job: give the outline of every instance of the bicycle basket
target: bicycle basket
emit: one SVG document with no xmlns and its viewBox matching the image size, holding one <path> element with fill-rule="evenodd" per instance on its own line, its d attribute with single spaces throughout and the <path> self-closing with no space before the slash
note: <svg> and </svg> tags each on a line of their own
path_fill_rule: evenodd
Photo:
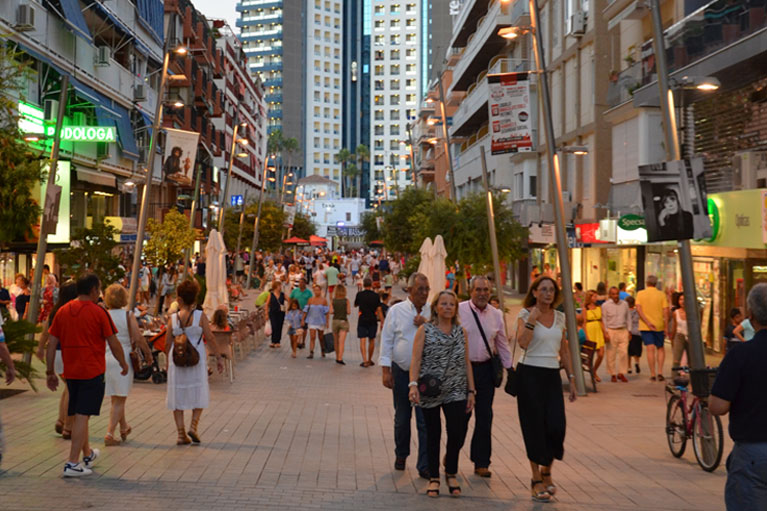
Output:
<svg viewBox="0 0 767 511">
<path fill-rule="evenodd" d="M 700 398 L 705 398 L 709 396 L 717 373 L 717 368 L 706 368 L 704 369 L 692 369 L 690 372 L 690 382 L 691 380 L 693 394 Z"/>
</svg>

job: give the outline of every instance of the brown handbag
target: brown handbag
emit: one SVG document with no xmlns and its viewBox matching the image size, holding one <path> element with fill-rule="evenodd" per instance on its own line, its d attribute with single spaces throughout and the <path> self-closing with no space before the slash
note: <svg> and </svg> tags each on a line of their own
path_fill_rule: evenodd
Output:
<svg viewBox="0 0 767 511">
<path fill-rule="evenodd" d="M 175 366 L 180 367 L 191 367 L 195 366 L 199 363 L 200 357 L 198 351 L 192 344 L 185 332 L 185 328 L 189 325 L 195 311 L 191 311 L 186 326 L 182 327 L 183 333 L 174 337 L 173 342 L 173 361 Z M 176 312 L 177 322 L 181 320 Z M 198 344 L 202 340 L 202 336 L 198 342 Z"/>
</svg>

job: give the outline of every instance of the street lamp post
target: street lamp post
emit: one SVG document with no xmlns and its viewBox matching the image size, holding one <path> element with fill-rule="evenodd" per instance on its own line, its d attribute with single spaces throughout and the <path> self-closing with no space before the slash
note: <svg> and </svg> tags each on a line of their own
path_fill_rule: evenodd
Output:
<svg viewBox="0 0 767 511">
<path fill-rule="evenodd" d="M 68 95 L 69 77 L 66 73 L 61 76 L 61 86 L 55 131 L 51 151 L 47 181 L 46 193 L 44 198 L 43 217 L 40 227 L 37 246 L 31 293 L 32 298 L 29 303 L 28 320 L 36 324 L 40 303 L 39 297 L 42 284 L 42 277 L 45 255 L 47 250 L 48 222 L 45 216 L 44 212 L 49 210 L 48 203 L 51 199 L 51 188 L 55 186 L 59 156 L 60 140 L 64 116 L 66 111 Z M 23 358 L 26 363 L 31 363 L 31 353 L 26 353 Z M 58 213 L 58 206 L 55 211 Z"/>
<path fill-rule="evenodd" d="M 200 198 L 200 192 L 202 168 L 201 164 L 197 162 L 197 168 L 196 172 L 194 197 L 192 203 L 190 211 L 190 228 L 194 229 L 195 225 L 195 218 L 196 210 L 198 206 Z M 189 272 L 189 276 L 192 277 L 191 262 L 191 254 L 192 248 L 188 247 L 185 251 L 185 266 L 184 273 Z"/>
<path fill-rule="evenodd" d="M 543 51 L 543 40 L 540 25 L 540 12 L 537 0 L 529 0 L 529 8 L 531 15 L 535 59 L 540 79 L 540 85 L 539 90 L 543 105 L 547 150 L 548 166 L 550 181 L 555 187 L 556 196 L 554 201 L 557 247 L 560 263 L 562 282 L 562 294 L 564 298 L 564 306 L 566 318 L 566 328 L 575 379 L 576 388 L 579 395 L 586 395 L 585 382 L 580 361 L 580 347 L 577 334 L 577 328 L 570 262 L 565 224 L 564 207 L 559 159 L 556 148 L 554 129 L 551 107 L 551 102 L 545 58 Z"/>
<path fill-rule="evenodd" d="M 168 46 L 168 38 L 166 37 L 162 70 L 155 108 L 155 114 L 150 141 L 148 162 L 145 174 L 146 178 L 142 192 L 141 205 L 137 230 L 137 236 L 134 248 L 134 256 L 132 266 L 130 282 L 128 310 L 133 310 L 135 306 L 138 287 L 138 276 L 148 213 L 149 202 L 156 150 L 156 146 L 158 135 L 161 125 L 165 90 L 167 81 L 170 53 Z"/>
<path fill-rule="evenodd" d="M 256 261 L 255 256 L 259 238 L 259 227 L 261 216 L 264 191 L 267 181 L 267 172 L 270 155 L 266 153 L 264 161 L 261 186 L 256 217 L 254 221 L 254 231 L 250 257 L 250 265 L 246 282 L 246 289 L 250 289 L 251 278 Z"/>
<path fill-rule="evenodd" d="M 504 295 L 502 285 L 501 274 L 497 241 L 492 193 L 489 186 L 485 152 L 484 146 L 480 146 L 480 152 L 483 184 L 485 191 L 489 234 L 494 270 L 496 284 L 499 302 L 504 324 L 504 333 L 508 334 L 506 323 L 506 318 L 504 302 Z"/>
<path fill-rule="evenodd" d="M 447 124 L 447 119 L 442 78 L 442 73 L 441 70 L 438 74 L 438 84 L 440 99 L 440 107 L 442 120 L 443 140 L 445 154 L 448 161 L 448 167 L 450 179 L 451 191 L 451 199 L 454 203 L 457 202 L 457 196 L 454 173 L 453 162 L 450 153 L 450 143 L 449 132 Z"/>
<path fill-rule="evenodd" d="M 229 160 L 227 178 L 225 185 L 223 201 L 219 211 L 218 226 L 218 230 L 223 236 L 224 228 L 224 221 L 228 198 L 233 169 L 233 163 L 238 141 L 238 129 L 241 125 L 238 118 L 239 116 L 239 103 L 236 112 L 235 110 L 233 135 Z M 245 127 L 247 123 L 242 123 L 243 127 Z"/>
<path fill-rule="evenodd" d="M 409 147 L 411 176 L 413 182 L 413 186 L 417 188 L 417 177 L 415 167 L 413 142 L 411 125 L 409 121 L 406 126 L 407 131 L 408 139 L 407 143 Z"/>
<path fill-rule="evenodd" d="M 652 15 L 654 52 L 658 79 L 660 105 L 663 115 L 663 123 L 666 155 L 668 160 L 680 160 L 681 158 L 674 108 L 673 94 L 669 87 L 669 78 L 665 50 L 660 4 L 659 0 L 653 0 L 651 7 Z M 702 369 L 706 367 L 697 299 L 697 295 L 694 277 L 690 239 L 678 240 L 679 258 L 682 277 L 690 346 L 690 365 L 692 369 Z"/>
</svg>

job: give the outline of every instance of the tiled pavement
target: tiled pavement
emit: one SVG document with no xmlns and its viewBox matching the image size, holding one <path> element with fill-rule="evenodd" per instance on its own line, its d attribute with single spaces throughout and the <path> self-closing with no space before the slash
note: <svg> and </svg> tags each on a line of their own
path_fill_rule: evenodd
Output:
<svg viewBox="0 0 767 511">
<path fill-rule="evenodd" d="M 171 414 L 164 408 L 165 386 L 137 382 L 128 401 L 128 418 L 135 431 L 125 446 L 103 448 L 108 404 L 91 423 L 92 442 L 103 450 L 93 477 L 66 481 L 59 477 L 69 444 L 53 433 L 58 395 L 43 389 L 0 400 L 7 446 L 0 477 L 0 510 L 99 509 L 171 510 L 250 509 L 401 509 L 704 510 L 723 510 L 724 468 L 709 475 L 698 468 L 690 448 L 681 461 L 670 456 L 663 431 L 665 407 L 662 384 L 650 383 L 644 373 L 627 384 L 602 383 L 597 393 L 567 405 L 568 425 L 565 460 L 555 465 L 555 478 L 560 488 L 557 504 L 534 505 L 528 496 L 529 466 L 526 460 L 514 400 L 501 392 L 496 395 L 492 480 L 474 477 L 466 446 L 460 457 L 460 478 L 465 496 L 455 500 L 443 495 L 435 501 L 424 496 L 425 481 L 419 479 L 411 456 L 406 472 L 393 472 L 393 414 L 390 392 L 380 385 L 380 368 L 363 369 L 356 339 L 347 341 L 346 366 L 335 365 L 332 358 L 307 360 L 305 351 L 292 360 L 286 346 L 276 352 L 263 343 L 237 366 L 233 385 L 216 377 L 212 384 L 212 403 L 201 419 L 202 445 L 177 447 Z M 725 455 L 731 447 L 727 438 Z"/>
</svg>

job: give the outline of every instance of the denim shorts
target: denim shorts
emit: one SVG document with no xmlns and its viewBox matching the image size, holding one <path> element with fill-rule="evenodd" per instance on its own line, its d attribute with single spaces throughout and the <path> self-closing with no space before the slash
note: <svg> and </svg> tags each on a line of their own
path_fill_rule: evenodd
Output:
<svg viewBox="0 0 767 511">
<path fill-rule="evenodd" d="M 643 344 L 646 346 L 654 345 L 658 348 L 664 347 L 664 342 L 665 336 L 664 332 L 660 331 L 640 331 L 641 336 Z"/>
</svg>

